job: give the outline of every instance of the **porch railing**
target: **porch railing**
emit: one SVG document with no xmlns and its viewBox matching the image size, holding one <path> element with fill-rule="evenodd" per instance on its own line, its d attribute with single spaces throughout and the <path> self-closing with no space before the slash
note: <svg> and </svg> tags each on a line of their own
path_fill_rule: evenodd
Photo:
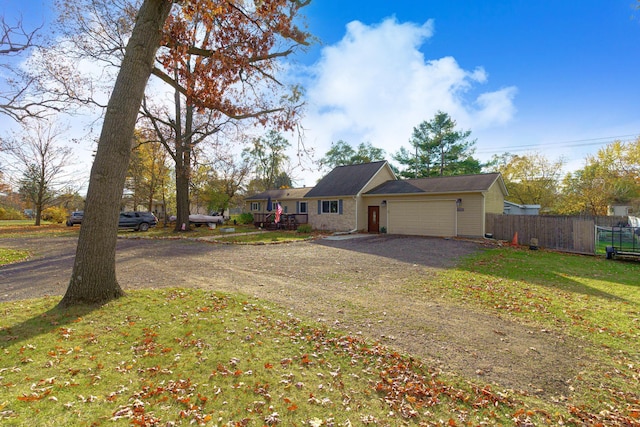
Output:
<svg viewBox="0 0 640 427">
<path fill-rule="evenodd" d="M 253 213 L 254 221 L 254 226 L 262 228 L 269 228 L 296 229 L 299 225 L 308 223 L 308 214 L 282 214 L 278 224 L 275 223 L 275 215 L 274 211 L 269 213 Z"/>
</svg>

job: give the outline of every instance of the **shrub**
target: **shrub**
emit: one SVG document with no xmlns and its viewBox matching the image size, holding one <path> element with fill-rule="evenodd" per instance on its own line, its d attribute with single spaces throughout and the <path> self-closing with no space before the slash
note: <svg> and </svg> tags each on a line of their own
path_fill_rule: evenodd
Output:
<svg viewBox="0 0 640 427">
<path fill-rule="evenodd" d="M 307 224 L 301 224 L 303 225 L 299 225 L 296 231 L 299 233 L 304 234 L 308 234 L 312 232 L 312 229 L 311 225 Z"/>
<path fill-rule="evenodd" d="M 0 220 L 15 220 L 24 219 L 24 215 L 21 212 L 16 209 L 9 207 L 0 207 Z"/>
<path fill-rule="evenodd" d="M 243 224 L 251 224 L 254 222 L 254 218 L 252 214 L 250 213 L 243 213 L 238 216 L 238 223 Z"/>
<path fill-rule="evenodd" d="M 66 221 L 68 214 L 66 209 L 59 207 L 50 207 L 43 210 L 41 216 L 42 220 L 58 223 L 62 223 Z"/>
<path fill-rule="evenodd" d="M 384 226 L 380 228 L 380 233 L 385 234 L 387 231 L 386 226 L 385 228 Z"/>
</svg>

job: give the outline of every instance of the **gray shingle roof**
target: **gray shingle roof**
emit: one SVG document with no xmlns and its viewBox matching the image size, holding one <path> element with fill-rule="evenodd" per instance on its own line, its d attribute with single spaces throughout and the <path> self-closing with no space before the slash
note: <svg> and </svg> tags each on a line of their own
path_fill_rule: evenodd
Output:
<svg viewBox="0 0 640 427">
<path fill-rule="evenodd" d="M 321 197 L 352 196 L 358 194 L 371 179 L 386 163 L 385 161 L 374 162 L 354 165 L 340 166 L 335 168 L 317 183 L 315 187 L 308 192 L 305 197 Z"/>
<path fill-rule="evenodd" d="M 491 173 L 487 174 L 466 175 L 456 176 L 434 177 L 428 178 L 388 181 L 367 192 L 366 195 L 385 194 L 431 193 L 479 192 L 482 191 L 487 191 L 496 180 L 500 177 L 500 173 Z"/>
<path fill-rule="evenodd" d="M 270 196 L 272 200 L 301 199 L 313 188 L 309 187 L 303 188 L 296 188 L 280 189 L 268 190 L 254 195 L 246 198 L 245 200 L 267 200 Z"/>
</svg>

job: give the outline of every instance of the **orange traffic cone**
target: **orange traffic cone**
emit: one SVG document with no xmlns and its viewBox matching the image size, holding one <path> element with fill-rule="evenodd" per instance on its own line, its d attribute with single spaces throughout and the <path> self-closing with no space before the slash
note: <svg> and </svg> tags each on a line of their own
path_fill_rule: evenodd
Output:
<svg viewBox="0 0 640 427">
<path fill-rule="evenodd" d="M 516 232 L 515 231 L 514 236 L 511 243 L 513 246 L 517 246 L 518 244 L 518 233 Z"/>
</svg>

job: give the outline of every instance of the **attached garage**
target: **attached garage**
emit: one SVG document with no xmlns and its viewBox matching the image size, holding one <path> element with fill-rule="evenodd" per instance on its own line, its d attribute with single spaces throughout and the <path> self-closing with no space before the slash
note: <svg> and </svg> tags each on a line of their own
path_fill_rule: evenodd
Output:
<svg viewBox="0 0 640 427">
<path fill-rule="evenodd" d="M 504 196 L 508 193 L 499 173 L 467 175 L 388 181 L 363 194 L 367 210 L 378 205 L 380 210 L 380 226 L 386 226 L 386 231 L 391 234 L 414 235 L 441 237 L 480 237 L 485 235 L 485 217 L 487 213 L 502 213 Z"/>
<path fill-rule="evenodd" d="M 387 206 L 387 212 L 388 232 L 392 234 L 415 235 L 450 237 L 457 235 L 457 209 L 455 200 L 389 200 Z"/>
</svg>

